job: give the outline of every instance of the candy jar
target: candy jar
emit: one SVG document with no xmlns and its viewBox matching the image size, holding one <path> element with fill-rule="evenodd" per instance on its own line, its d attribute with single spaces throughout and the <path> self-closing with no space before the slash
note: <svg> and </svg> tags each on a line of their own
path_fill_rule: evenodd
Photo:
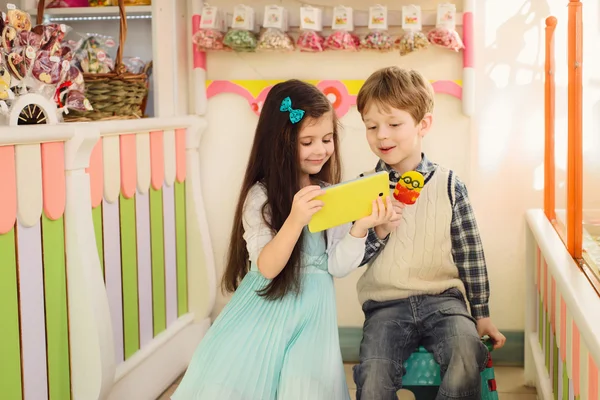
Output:
<svg viewBox="0 0 600 400">
<path fill-rule="evenodd" d="M 223 34 L 219 31 L 214 29 L 200 29 L 194 34 L 193 38 L 193 42 L 197 47 L 198 51 L 224 50 L 224 38 Z"/>
<path fill-rule="evenodd" d="M 360 42 L 360 48 L 364 50 L 374 50 L 382 52 L 388 52 L 392 50 L 394 42 L 392 38 L 388 32 L 379 30 L 373 30 L 368 33 Z"/>
<path fill-rule="evenodd" d="M 419 31 L 409 30 L 404 33 L 404 34 L 397 38 L 394 44 L 395 49 L 399 50 L 400 55 L 404 56 L 410 53 L 421 49 L 425 49 L 429 46 L 429 42 L 425 34 Z"/>
<path fill-rule="evenodd" d="M 261 51 L 294 51 L 295 47 L 293 40 L 287 33 L 281 30 L 273 28 L 266 28 L 261 34 L 258 41 L 257 49 Z"/>
<path fill-rule="evenodd" d="M 257 40 L 256 35 L 252 32 L 247 30 L 235 29 L 230 29 L 225 36 L 223 42 L 224 46 L 230 47 L 233 51 L 242 52 L 252 52 L 256 50 L 257 44 Z"/>
</svg>

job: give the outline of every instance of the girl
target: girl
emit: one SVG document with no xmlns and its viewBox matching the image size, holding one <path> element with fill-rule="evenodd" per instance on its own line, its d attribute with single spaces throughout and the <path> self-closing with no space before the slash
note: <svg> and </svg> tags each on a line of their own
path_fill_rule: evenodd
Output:
<svg viewBox="0 0 600 400">
<path fill-rule="evenodd" d="M 358 267 L 364 255 L 365 241 L 368 229 L 393 219 L 395 215 L 388 196 L 387 211 L 380 197 L 374 202 L 372 215 L 356 222 L 320 233 L 310 234 L 306 227 L 311 218 L 323 205 L 316 197 L 322 194 L 321 186 L 340 182 L 340 160 L 338 152 L 338 122 L 328 99 L 315 87 L 297 80 L 290 80 L 273 86 L 266 98 L 258 123 L 248 165 L 235 215 L 223 287 L 234 294 L 200 344 L 177 391 L 172 395 L 172 400 L 349 400 L 339 343 L 334 288 L 332 276 L 343 277 Z"/>
</svg>

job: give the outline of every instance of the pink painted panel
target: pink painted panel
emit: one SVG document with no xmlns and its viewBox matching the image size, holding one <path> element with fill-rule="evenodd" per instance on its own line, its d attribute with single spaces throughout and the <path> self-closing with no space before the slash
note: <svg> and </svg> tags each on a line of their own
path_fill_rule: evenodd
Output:
<svg viewBox="0 0 600 400">
<path fill-rule="evenodd" d="M 548 311 L 548 266 L 546 262 L 544 261 L 542 268 L 543 268 L 543 284 L 542 282 L 544 289 L 543 306 L 545 311 Z"/>
<path fill-rule="evenodd" d="M 572 325 L 572 352 L 573 364 L 572 369 L 573 375 L 571 378 L 574 384 L 574 394 L 576 397 L 580 395 L 580 333 L 577 326 L 573 320 Z"/>
<path fill-rule="evenodd" d="M 7 233 L 14 227 L 16 221 L 17 209 L 16 182 L 15 155 L 14 146 L 0 146 L 0 193 L 3 193 L 0 197 L 0 235 Z"/>
<path fill-rule="evenodd" d="M 182 129 L 175 129 L 176 153 L 176 176 L 177 182 L 181 183 L 185 181 L 186 175 L 186 134 L 187 130 L 182 128 Z"/>
<path fill-rule="evenodd" d="M 196 45 L 192 44 L 193 48 L 193 69 L 199 68 L 205 70 L 206 70 L 206 53 L 198 50 Z M 195 14 L 192 17 L 192 34 L 194 34 L 199 30 L 201 19 L 201 15 Z"/>
<path fill-rule="evenodd" d="M 541 293 L 541 287 L 540 283 L 541 277 L 541 262 L 542 264 L 541 257 L 541 252 L 538 246 L 537 253 L 536 266 L 537 270 L 536 279 L 536 285 L 538 293 Z"/>
<path fill-rule="evenodd" d="M 103 168 L 102 145 L 102 138 L 96 144 L 91 154 L 89 167 L 85 170 L 90 174 L 91 198 L 92 208 L 98 207 L 101 203 L 103 198 Z"/>
<path fill-rule="evenodd" d="M 43 206 L 44 211 L 47 217 L 52 220 L 58 220 L 64 213 L 66 201 L 66 183 L 64 163 L 64 142 L 53 142 L 51 143 L 45 143 L 41 144 L 42 180 Z"/>
<path fill-rule="evenodd" d="M 566 361 L 567 348 L 566 343 L 566 326 L 567 322 L 566 313 L 566 304 L 561 296 L 560 302 L 561 306 L 561 323 L 560 330 L 561 328 L 560 341 L 560 352 L 562 361 Z"/>
<path fill-rule="evenodd" d="M 588 368 L 589 374 L 588 383 L 589 387 L 588 391 L 588 395 L 590 399 L 594 400 L 598 399 L 599 391 L 598 378 L 599 372 L 598 368 L 590 354 L 588 354 Z"/>
<path fill-rule="evenodd" d="M 556 283 L 553 276 L 551 276 L 551 305 L 550 303 L 551 311 L 551 321 L 552 333 L 555 334 L 556 332 L 556 300 Z"/>
</svg>

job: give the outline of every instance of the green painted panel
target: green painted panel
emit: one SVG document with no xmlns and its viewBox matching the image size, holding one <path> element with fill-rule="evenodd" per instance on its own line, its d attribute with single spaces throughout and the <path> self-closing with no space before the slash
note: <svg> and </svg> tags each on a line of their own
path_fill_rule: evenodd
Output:
<svg viewBox="0 0 600 400">
<path fill-rule="evenodd" d="M 22 399 L 21 374 L 20 336 L 19 317 L 17 272 L 14 229 L 9 232 L 0 236 L 0 318 L 1 322 L 0 337 L 0 392 L 3 398 L 18 400 Z"/>
<path fill-rule="evenodd" d="M 551 332 L 550 323 L 550 319 L 548 315 L 546 313 L 545 334 L 545 339 L 546 337 L 545 346 L 545 356 L 546 368 L 550 375 L 552 373 L 550 370 L 550 359 L 551 355 L 550 340 L 550 330 Z"/>
<path fill-rule="evenodd" d="M 544 346 L 543 345 L 543 332 L 544 334 L 543 325 L 543 305 L 541 297 L 540 296 L 539 305 L 539 311 L 538 309 L 539 316 L 539 320 L 538 331 L 540 347 Z"/>
<path fill-rule="evenodd" d="M 556 341 L 557 339 L 555 335 L 554 337 L 553 356 L 553 364 L 554 368 L 552 372 L 553 374 L 553 387 L 554 399 L 557 400 L 559 396 L 558 391 L 558 386 L 559 378 L 558 374 L 559 368 L 559 351 L 558 346 Z"/>
<path fill-rule="evenodd" d="M 102 216 L 102 203 L 100 205 L 92 209 L 92 213 L 95 236 L 98 253 L 102 270 L 104 275 L 104 268 L 103 245 L 103 238 L 102 231 L 103 233 Z"/>
<path fill-rule="evenodd" d="M 62 217 L 54 221 L 47 218 L 44 213 L 42 217 L 42 237 L 44 273 L 45 307 L 46 321 L 47 355 L 49 395 L 50 400 L 67 400 L 71 399 L 69 353 L 69 335 L 67 297 L 67 282 L 65 252 L 64 222 Z"/>
<path fill-rule="evenodd" d="M 140 349 L 139 328 L 138 280 L 137 271 L 137 251 L 136 228 L 136 220 L 135 197 L 126 200 L 121 193 L 119 201 L 121 248 L 121 259 L 123 302 L 124 352 L 125 360 Z"/>
<path fill-rule="evenodd" d="M 180 183 L 176 181 L 175 186 L 175 207 L 176 229 L 176 244 L 177 266 L 177 288 L 178 310 L 178 316 L 188 313 L 187 258 L 187 250 L 186 243 L 187 239 L 186 232 L 185 182 Z"/>
<path fill-rule="evenodd" d="M 564 362 L 563 363 L 563 377 L 562 375 L 563 384 L 562 399 L 565 400 L 569 400 L 569 378 L 567 372 L 567 365 L 566 361 Z"/>
</svg>

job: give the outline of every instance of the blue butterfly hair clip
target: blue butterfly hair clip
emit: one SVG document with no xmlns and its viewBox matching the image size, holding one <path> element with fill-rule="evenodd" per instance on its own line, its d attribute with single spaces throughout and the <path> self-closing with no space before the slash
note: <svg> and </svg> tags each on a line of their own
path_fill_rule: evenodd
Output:
<svg viewBox="0 0 600 400">
<path fill-rule="evenodd" d="M 303 117 L 305 113 L 305 111 L 300 109 L 293 109 L 290 97 L 286 97 L 282 102 L 281 106 L 280 107 L 280 111 L 284 112 L 288 112 L 290 113 L 289 118 L 293 125 L 294 124 L 295 124 L 302 120 Z"/>
</svg>

